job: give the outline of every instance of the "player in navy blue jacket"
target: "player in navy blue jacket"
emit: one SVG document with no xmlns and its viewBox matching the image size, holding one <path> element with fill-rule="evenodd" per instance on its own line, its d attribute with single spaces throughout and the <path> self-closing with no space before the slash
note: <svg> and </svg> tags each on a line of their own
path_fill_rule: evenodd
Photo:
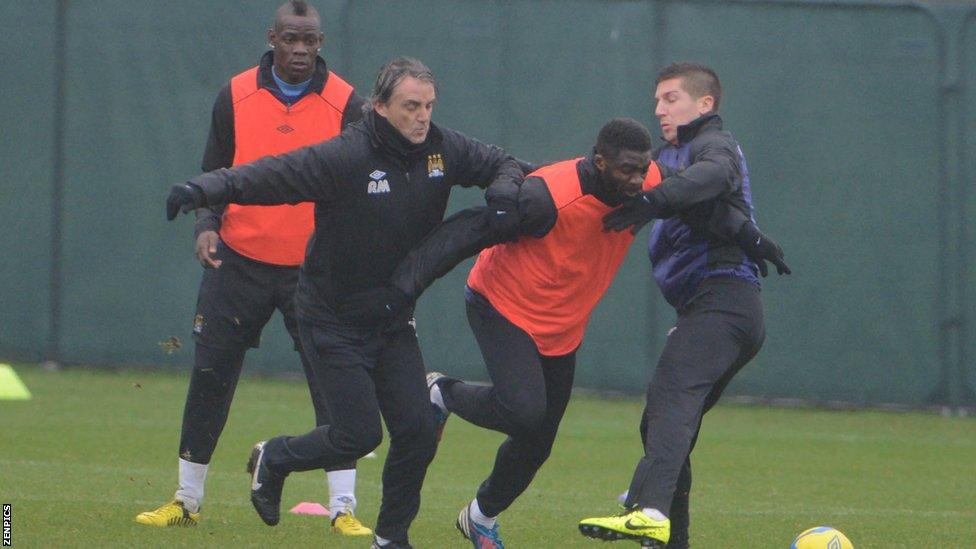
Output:
<svg viewBox="0 0 976 549">
<path fill-rule="evenodd" d="M 656 112 L 667 144 L 654 153 L 658 163 L 679 172 L 605 217 L 606 228 L 617 230 L 638 228 L 653 218 L 661 218 L 651 232 L 649 251 L 655 279 L 666 300 L 677 310 L 678 319 L 668 338 L 647 391 L 646 408 L 640 425 L 646 453 L 636 467 L 625 503 L 626 510 L 619 515 L 584 519 L 579 526 L 583 535 L 609 540 L 634 539 L 649 547 L 683 548 L 688 546 L 688 501 L 691 483 L 690 454 L 696 442 L 703 415 L 714 405 L 733 376 L 759 351 L 765 336 L 759 277 L 767 268 L 748 257 L 769 257 L 781 275 L 790 272 L 778 247 L 760 234 L 754 222 L 749 176 L 739 144 L 723 127 L 717 112 L 722 92 L 719 81 L 713 70 L 701 65 L 678 63 L 665 68 L 657 79 Z M 706 231 L 696 228 L 710 219 L 734 221 L 738 225 L 722 231 Z M 721 208 L 732 208 L 742 214 L 737 216 L 712 215 Z M 736 235 L 733 242 L 716 235 L 723 233 Z"/>
</svg>

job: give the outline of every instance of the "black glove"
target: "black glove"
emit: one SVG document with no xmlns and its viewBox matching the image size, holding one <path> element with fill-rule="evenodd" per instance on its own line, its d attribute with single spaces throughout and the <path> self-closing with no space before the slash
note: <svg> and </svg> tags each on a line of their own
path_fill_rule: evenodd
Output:
<svg viewBox="0 0 976 549">
<path fill-rule="evenodd" d="M 173 221 L 176 217 L 179 212 L 186 213 L 206 205 L 206 198 L 202 190 L 198 186 L 187 183 L 182 184 L 177 184 L 172 187 L 166 201 L 167 220 Z"/>
<path fill-rule="evenodd" d="M 632 234 L 636 234 L 651 220 L 660 217 L 664 207 L 661 201 L 660 195 L 651 191 L 638 193 L 638 194 L 625 202 L 619 207 L 603 217 L 604 230 L 619 232 L 629 228 Z"/>
<path fill-rule="evenodd" d="M 745 254 L 758 265 L 762 277 L 768 276 L 767 260 L 775 264 L 778 275 L 791 274 L 791 270 L 784 260 L 784 254 L 780 246 L 763 234 L 752 221 L 745 223 L 736 235 L 736 241 Z"/>
<path fill-rule="evenodd" d="M 400 290 L 392 286 L 387 286 L 368 290 L 337 298 L 336 315 L 343 322 L 355 325 L 373 325 L 393 318 L 410 306 L 411 300 Z"/>
<path fill-rule="evenodd" d="M 523 175 L 527 175 L 537 170 L 540 166 L 518 158 L 514 158 L 522 171 Z"/>
<path fill-rule="evenodd" d="M 485 212 L 489 229 L 495 239 L 502 242 L 512 242 L 518 239 L 520 220 L 517 203 L 513 200 L 500 198 L 495 198 L 488 201 L 487 208 Z"/>
</svg>

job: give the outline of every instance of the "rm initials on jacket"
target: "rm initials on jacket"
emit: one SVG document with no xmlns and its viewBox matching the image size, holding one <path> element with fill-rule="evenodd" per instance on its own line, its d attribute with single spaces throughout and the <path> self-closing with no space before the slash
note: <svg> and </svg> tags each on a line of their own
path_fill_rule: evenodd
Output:
<svg viewBox="0 0 976 549">
<path fill-rule="evenodd" d="M 367 186 L 367 194 L 376 194 L 389 193 L 390 191 L 388 180 L 383 177 L 387 174 L 384 172 L 379 170 L 375 170 L 369 174 L 371 179 Z"/>
</svg>

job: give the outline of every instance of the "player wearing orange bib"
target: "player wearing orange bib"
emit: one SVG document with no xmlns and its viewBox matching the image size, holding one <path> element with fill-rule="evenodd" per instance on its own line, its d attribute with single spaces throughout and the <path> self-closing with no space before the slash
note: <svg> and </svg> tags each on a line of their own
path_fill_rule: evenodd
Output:
<svg viewBox="0 0 976 549">
<path fill-rule="evenodd" d="M 662 174 L 650 160 L 650 136 L 646 129 L 635 121 L 618 118 L 601 129 L 593 156 L 558 162 L 531 173 L 523 184 L 524 193 L 540 182 L 548 192 L 551 210 L 542 216 L 550 219 L 551 227 L 542 238 L 523 238 L 516 242 L 497 245 L 481 253 L 466 282 L 467 315 L 493 383 L 490 387 L 469 385 L 434 373 L 430 377 L 432 399 L 444 419 L 452 411 L 471 423 L 509 435 L 499 449 L 492 472 L 481 485 L 475 498 L 460 512 L 456 525 L 476 548 L 502 546 L 495 517 L 510 506 L 526 488 L 549 455 L 572 390 L 577 352 L 593 309 L 610 284 L 635 237 L 630 233 L 604 232 L 602 218 L 628 196 L 659 182 Z"/>
<path fill-rule="evenodd" d="M 196 255 L 205 269 L 200 287 L 193 329 L 195 344 L 194 363 L 184 411 L 179 453 L 179 487 L 172 502 L 136 516 L 137 523 L 158 526 L 192 526 L 198 521 L 209 463 L 225 423 L 248 347 L 258 347 L 261 331 L 277 308 L 282 314 L 286 327 L 300 351 L 294 301 L 295 289 L 307 242 L 314 226 L 312 202 L 293 205 L 267 206 L 229 205 L 225 208 L 197 210 Z M 279 154 L 337 136 L 345 126 L 362 118 L 363 100 L 354 93 L 351 85 L 329 70 L 318 53 L 323 41 L 318 12 L 304 1 L 297 0 L 283 4 L 277 11 L 273 28 L 268 31 L 269 48 L 258 65 L 233 77 L 219 94 L 214 106 L 210 135 L 202 164 L 204 172 L 245 164 L 265 156 Z M 355 516 L 355 461 L 327 467 L 333 531 L 348 535 L 371 535 Z M 325 400 L 313 379 L 306 355 L 300 355 L 314 406 L 316 426 L 330 422 Z"/>
</svg>

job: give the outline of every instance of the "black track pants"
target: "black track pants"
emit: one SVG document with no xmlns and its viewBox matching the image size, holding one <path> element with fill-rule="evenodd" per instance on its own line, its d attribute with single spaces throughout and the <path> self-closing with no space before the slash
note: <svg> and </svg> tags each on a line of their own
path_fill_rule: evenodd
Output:
<svg viewBox="0 0 976 549">
<path fill-rule="evenodd" d="M 421 353 L 413 327 L 404 321 L 398 329 L 381 331 L 376 329 L 300 322 L 299 327 L 303 346 L 312 366 L 319 387 L 323 391 L 332 422 L 299 436 L 276 438 L 268 441 L 265 452 L 268 468 L 281 474 L 330 466 L 359 458 L 376 448 L 382 440 L 381 416 L 385 422 L 390 436 L 390 445 L 383 472 L 383 496 L 376 528 L 378 536 L 405 543 L 409 526 L 419 510 L 421 485 L 436 449 L 434 418 L 429 399 Z"/>
<path fill-rule="evenodd" d="M 301 350 L 294 304 L 294 296 L 299 268 L 270 265 L 250 260 L 220 242 L 216 258 L 223 262 L 220 268 L 205 270 L 199 291 L 194 329 L 195 346 L 193 367 L 184 410 L 179 454 L 182 458 L 195 463 L 209 463 L 226 422 L 248 347 L 257 347 L 261 332 L 276 309 L 281 313 L 287 330 L 294 340 L 307 382 L 315 414 L 315 426 L 329 423 L 328 411 L 321 391 L 314 380 L 307 357 Z M 334 465 L 326 470 L 355 469 L 355 461 Z"/>
<path fill-rule="evenodd" d="M 482 296 L 469 290 L 467 313 L 469 322 L 483 355 L 493 385 L 489 387 L 455 383 L 442 385 L 445 404 L 450 411 L 476 425 L 509 435 L 498 450 L 493 470 L 478 490 L 477 496 L 480 509 L 489 516 L 496 516 L 507 508 L 528 486 L 539 469 L 549 456 L 562 418 L 571 395 L 575 366 L 575 353 L 557 357 L 541 356 L 534 342 L 528 334 L 507 320 Z"/>
<path fill-rule="evenodd" d="M 670 333 L 647 391 L 646 404 L 641 429 L 645 447 L 645 457 L 639 462 L 631 483 L 627 505 L 654 508 L 671 515 L 673 536 L 687 535 L 688 519 L 688 496 L 691 485 L 690 455 L 697 438 L 703 416 L 718 400 L 730 380 L 761 348 L 765 335 L 762 307 L 759 290 L 750 283 L 729 279 L 712 279 L 703 282 L 698 293 L 679 314 L 675 328 Z"/>
</svg>

